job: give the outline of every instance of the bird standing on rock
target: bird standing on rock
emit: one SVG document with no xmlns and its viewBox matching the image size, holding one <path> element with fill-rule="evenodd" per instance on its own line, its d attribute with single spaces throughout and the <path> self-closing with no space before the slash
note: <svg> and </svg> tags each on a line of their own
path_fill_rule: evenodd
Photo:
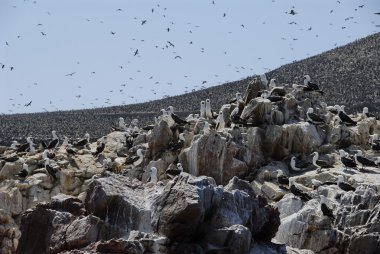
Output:
<svg viewBox="0 0 380 254">
<path fill-rule="evenodd" d="M 106 138 L 104 137 L 103 136 L 100 142 L 100 143 L 99 147 L 98 145 L 95 152 L 92 152 L 92 155 L 95 157 L 99 155 L 101 153 L 102 153 L 105 147 L 105 142 Z"/>
<path fill-rule="evenodd" d="M 323 215 L 328 217 L 332 220 L 334 221 L 335 220 L 335 216 L 333 214 L 332 208 L 331 210 L 327 205 L 327 198 L 325 196 L 321 195 L 320 198 L 321 196 L 321 210 L 323 214 Z"/>
</svg>

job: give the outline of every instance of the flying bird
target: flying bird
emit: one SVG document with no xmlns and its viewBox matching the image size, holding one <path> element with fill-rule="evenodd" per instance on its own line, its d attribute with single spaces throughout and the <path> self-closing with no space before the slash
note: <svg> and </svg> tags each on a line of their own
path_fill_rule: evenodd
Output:
<svg viewBox="0 0 380 254">
<path fill-rule="evenodd" d="M 24 105 L 26 107 L 31 106 L 32 102 L 31 100 L 30 102 Z"/>
<path fill-rule="evenodd" d="M 138 55 L 138 49 L 136 49 L 135 53 L 134 51 L 134 56 Z"/>
<path fill-rule="evenodd" d="M 64 75 L 66 76 L 72 76 L 77 72 L 73 72 L 71 73 Z"/>
<path fill-rule="evenodd" d="M 148 21 L 146 20 L 142 20 L 141 23 L 141 25 L 143 25 Z"/>
</svg>

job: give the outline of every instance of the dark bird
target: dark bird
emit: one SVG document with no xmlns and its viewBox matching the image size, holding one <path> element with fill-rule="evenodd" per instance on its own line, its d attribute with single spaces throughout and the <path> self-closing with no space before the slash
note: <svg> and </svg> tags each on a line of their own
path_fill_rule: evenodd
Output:
<svg viewBox="0 0 380 254">
<path fill-rule="evenodd" d="M 304 192 L 296 187 L 294 183 L 294 179 L 292 178 L 290 178 L 289 181 L 289 188 L 292 193 L 296 196 L 300 197 L 302 200 L 307 201 L 312 199 L 312 197 L 305 192 Z"/>
<path fill-rule="evenodd" d="M 166 42 L 170 45 L 168 46 L 172 46 L 174 48 L 175 47 L 174 44 L 169 41 Z"/>
<path fill-rule="evenodd" d="M 325 120 L 318 115 L 314 113 L 314 109 L 312 108 L 308 108 L 307 113 L 307 121 L 313 124 L 317 125 L 321 125 L 325 124 Z"/>
<path fill-rule="evenodd" d="M 55 158 L 55 153 L 51 152 L 48 152 L 48 150 L 45 150 L 43 154 L 43 159 L 47 158 L 51 159 Z"/>
<path fill-rule="evenodd" d="M 57 180 L 56 171 L 51 165 L 50 167 L 50 161 L 47 157 L 45 160 L 45 168 L 49 175 L 53 177 L 56 181 Z"/>
<path fill-rule="evenodd" d="M 167 32 L 171 31 L 170 30 L 169 26 L 167 29 Z"/>
<path fill-rule="evenodd" d="M 174 59 L 182 59 L 182 57 L 178 55 L 174 57 L 176 58 Z"/>
<path fill-rule="evenodd" d="M 379 15 L 380 15 L 380 12 L 376 12 L 378 13 L 373 13 Z"/>
<path fill-rule="evenodd" d="M 66 76 L 72 76 L 77 72 L 73 72 L 71 73 L 64 75 Z"/>
<path fill-rule="evenodd" d="M 10 68 L 11 72 L 14 68 L 12 65 Z"/>
<path fill-rule="evenodd" d="M 134 51 L 134 56 L 138 55 L 138 49 L 136 49 L 135 53 Z"/>
<path fill-rule="evenodd" d="M 364 157 L 363 155 L 362 157 L 362 152 L 359 150 L 357 154 L 354 155 L 355 160 L 356 164 L 357 164 L 362 167 L 363 170 L 364 166 L 374 167 L 378 167 L 376 163 L 373 161 Z"/>
<path fill-rule="evenodd" d="M 73 146 L 76 147 L 82 147 L 86 145 L 90 142 L 90 136 L 87 132 L 85 135 L 85 138 L 73 143 Z"/>
<path fill-rule="evenodd" d="M 56 136 L 56 132 L 54 129 L 52 132 L 53 140 L 51 141 L 50 142 L 47 147 L 47 149 L 52 149 L 57 147 L 59 143 L 59 139 L 57 135 Z"/>
<path fill-rule="evenodd" d="M 141 23 L 141 25 L 143 25 L 148 21 L 146 20 L 142 20 Z"/>
<path fill-rule="evenodd" d="M 185 134 L 181 133 L 180 132 L 178 141 L 169 142 L 169 149 L 167 150 L 172 151 L 176 151 L 181 149 L 182 148 L 183 148 L 185 142 L 184 135 Z"/>
<path fill-rule="evenodd" d="M 169 106 L 168 109 L 168 111 L 170 115 L 174 121 L 175 123 L 180 124 L 187 124 L 188 122 L 182 119 L 177 115 L 174 112 L 174 108 L 173 106 Z"/>
<path fill-rule="evenodd" d="M 13 155 L 13 156 L 4 157 L 0 157 L 0 160 L 7 162 L 14 162 L 20 159 L 19 158 L 17 155 Z"/>
<path fill-rule="evenodd" d="M 104 136 L 100 142 L 100 145 L 98 145 L 95 152 L 92 152 L 92 154 L 95 158 L 97 156 L 104 151 L 105 145 L 105 138 Z"/>
<path fill-rule="evenodd" d="M 67 153 L 71 155 L 75 155 L 76 153 L 77 152 L 70 147 L 72 146 L 67 146 L 65 149 Z"/>
<path fill-rule="evenodd" d="M 315 91 L 321 93 L 319 94 L 323 94 L 323 91 L 320 90 L 318 85 L 314 83 L 311 82 L 311 77 L 309 75 L 305 75 L 304 78 L 304 86 L 305 86 L 303 90 L 306 91 Z"/>
<path fill-rule="evenodd" d="M 289 184 L 289 178 L 285 175 L 284 174 L 281 170 L 278 170 L 277 177 L 277 181 L 279 184 L 288 186 Z"/>
<path fill-rule="evenodd" d="M 23 180 L 24 179 L 28 176 L 29 172 L 28 165 L 25 163 L 23 163 L 23 167 L 21 171 L 20 170 L 16 176 Z"/>
<path fill-rule="evenodd" d="M 32 102 L 31 100 L 30 102 L 24 105 L 26 107 L 31 106 Z"/>
<path fill-rule="evenodd" d="M 46 33 L 42 32 L 40 33 L 44 36 L 46 36 Z"/>
<path fill-rule="evenodd" d="M 332 209 L 329 208 L 326 203 L 326 198 L 325 196 L 321 196 L 321 210 L 323 214 L 323 215 L 328 217 L 332 220 L 335 220 L 335 215 L 334 217 Z"/>
<path fill-rule="evenodd" d="M 357 122 L 353 120 L 345 113 L 344 112 L 341 107 L 342 106 L 337 106 L 339 119 L 340 119 L 342 123 L 348 126 L 354 126 L 358 123 Z"/>
<path fill-rule="evenodd" d="M 375 117 L 376 119 L 376 116 L 372 113 L 369 112 L 368 107 L 363 107 L 363 110 L 362 115 L 368 118 L 371 117 Z"/>
<path fill-rule="evenodd" d="M 345 167 L 345 169 L 349 168 L 356 169 L 357 165 L 355 161 L 353 159 L 349 158 L 345 151 L 341 149 L 340 151 L 339 149 L 340 158 L 342 163 Z"/>
<path fill-rule="evenodd" d="M 338 175 L 337 178 L 338 178 L 337 181 L 337 186 L 341 189 L 347 192 L 348 191 L 354 191 L 357 189 L 355 188 L 346 182 L 344 182 L 344 177 L 342 175 Z"/>
<path fill-rule="evenodd" d="M 223 13 L 223 17 L 226 17 L 226 13 Z"/>
<path fill-rule="evenodd" d="M 380 151 L 380 141 L 378 137 L 378 134 L 373 134 L 370 141 L 370 145 L 372 150 L 376 151 Z"/>
<path fill-rule="evenodd" d="M 296 15 L 298 13 L 296 12 L 292 9 L 289 13 L 291 15 Z"/>
</svg>

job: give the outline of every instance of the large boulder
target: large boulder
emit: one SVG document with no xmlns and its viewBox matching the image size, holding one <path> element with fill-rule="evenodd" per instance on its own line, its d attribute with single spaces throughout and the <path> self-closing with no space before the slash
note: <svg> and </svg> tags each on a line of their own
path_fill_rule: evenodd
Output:
<svg viewBox="0 0 380 254">
<path fill-rule="evenodd" d="M 173 137 L 173 134 L 167 122 L 165 121 L 160 121 L 158 125 L 156 125 L 152 131 L 152 133 L 149 138 L 148 143 L 149 148 L 153 157 L 153 158 L 157 155 L 165 150 L 168 146 Z"/>
<path fill-rule="evenodd" d="M 184 149 L 179 156 L 179 159 L 183 166 L 184 170 L 195 176 L 204 175 L 214 178 L 217 184 L 227 184 L 230 179 L 234 176 L 243 176 L 248 173 L 248 168 L 245 162 L 242 161 L 239 156 L 241 148 L 236 143 L 232 142 L 227 143 L 226 139 L 214 131 L 211 131 L 209 134 L 200 136 L 199 138 L 193 141 L 191 147 Z"/>
<path fill-rule="evenodd" d="M 271 113 L 272 109 L 272 105 L 270 101 L 268 99 L 264 99 L 260 97 L 259 97 L 252 99 L 245 107 L 240 117 L 243 121 L 253 124 L 255 126 L 259 126 L 263 124 L 271 124 L 272 122 Z"/>
</svg>

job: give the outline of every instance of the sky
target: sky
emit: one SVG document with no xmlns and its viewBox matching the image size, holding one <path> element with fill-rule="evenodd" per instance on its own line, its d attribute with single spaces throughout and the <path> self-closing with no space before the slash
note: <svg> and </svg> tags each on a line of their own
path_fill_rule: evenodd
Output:
<svg viewBox="0 0 380 254">
<path fill-rule="evenodd" d="M 380 31 L 380 10 L 380 0 L 306 0 L 289 1 L 283 0 L 164 0 L 160 1 L 130 0 L 61 0 L 0 0 L 0 114 L 26 113 L 113 106 L 143 102 L 185 93 L 263 73 L 289 63 L 315 55 Z M 276 77 L 280 82 L 282 77 Z"/>
</svg>

